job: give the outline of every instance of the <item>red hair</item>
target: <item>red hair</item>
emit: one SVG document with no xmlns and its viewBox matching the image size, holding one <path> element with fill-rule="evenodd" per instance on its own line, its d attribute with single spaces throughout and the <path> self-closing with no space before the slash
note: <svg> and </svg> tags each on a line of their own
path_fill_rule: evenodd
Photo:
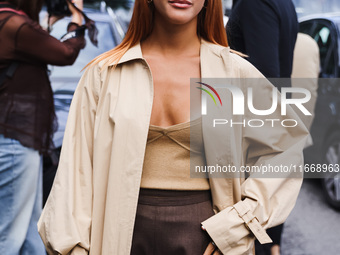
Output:
<svg viewBox="0 0 340 255">
<path fill-rule="evenodd" d="M 98 63 L 103 60 L 106 61 L 105 65 L 113 64 L 117 64 L 118 62 L 128 49 L 132 47 L 149 36 L 153 27 L 153 14 L 154 8 L 153 4 L 149 5 L 146 0 L 136 0 L 134 6 L 132 17 L 125 37 L 119 45 L 113 49 L 102 54 L 90 62 L 87 66 Z M 222 1 L 220 0 L 206 0 L 204 6 L 198 15 L 197 30 L 197 35 L 207 41 L 224 46 L 228 46 L 227 36 L 224 27 Z"/>
</svg>

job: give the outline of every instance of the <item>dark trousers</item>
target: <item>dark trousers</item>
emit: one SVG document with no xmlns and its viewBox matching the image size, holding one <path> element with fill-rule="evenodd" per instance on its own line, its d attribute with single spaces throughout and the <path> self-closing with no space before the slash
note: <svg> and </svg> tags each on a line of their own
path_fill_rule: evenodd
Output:
<svg viewBox="0 0 340 255">
<path fill-rule="evenodd" d="M 201 229 L 201 222 L 214 215 L 212 208 L 212 204 L 210 191 L 178 191 L 156 190 L 141 189 L 139 199 L 133 237 L 131 255 L 186 255 L 203 254 L 210 241 L 208 234 Z"/>
</svg>

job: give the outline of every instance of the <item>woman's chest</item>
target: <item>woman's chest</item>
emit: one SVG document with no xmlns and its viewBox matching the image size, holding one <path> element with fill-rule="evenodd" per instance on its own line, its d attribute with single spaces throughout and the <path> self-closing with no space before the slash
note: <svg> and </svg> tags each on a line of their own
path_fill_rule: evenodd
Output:
<svg viewBox="0 0 340 255">
<path fill-rule="evenodd" d="M 152 60 L 148 61 L 152 73 L 154 94 L 153 101 L 153 107 L 151 119 L 151 123 L 166 126 L 181 123 L 189 120 L 190 116 L 190 110 L 191 100 L 200 98 L 200 90 L 192 90 L 191 86 L 191 78 L 201 78 L 200 70 L 199 57 L 196 58 L 163 60 Z"/>
</svg>

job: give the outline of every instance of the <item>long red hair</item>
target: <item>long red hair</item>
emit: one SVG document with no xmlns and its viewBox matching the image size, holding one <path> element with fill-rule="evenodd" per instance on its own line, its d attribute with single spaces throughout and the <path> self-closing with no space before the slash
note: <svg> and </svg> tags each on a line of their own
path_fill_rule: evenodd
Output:
<svg viewBox="0 0 340 255">
<path fill-rule="evenodd" d="M 148 4 L 146 0 L 136 0 L 134 6 L 132 17 L 125 37 L 119 45 L 113 49 L 102 54 L 90 62 L 87 66 L 95 64 L 103 60 L 106 61 L 104 65 L 117 64 L 118 62 L 128 49 L 132 47 L 149 36 L 153 27 L 153 14 L 154 8 L 153 4 Z M 198 15 L 197 35 L 207 41 L 224 46 L 228 46 L 227 35 L 224 27 L 222 1 L 220 0 L 206 0 L 204 6 Z"/>
</svg>

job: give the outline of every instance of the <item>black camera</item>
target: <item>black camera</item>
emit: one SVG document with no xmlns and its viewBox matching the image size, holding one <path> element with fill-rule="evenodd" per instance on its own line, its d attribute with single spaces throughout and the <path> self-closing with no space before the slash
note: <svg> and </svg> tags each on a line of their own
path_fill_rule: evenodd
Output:
<svg viewBox="0 0 340 255">
<path fill-rule="evenodd" d="M 71 14 L 70 9 L 69 11 L 68 5 L 66 0 L 46 0 L 47 10 L 50 16 L 70 16 Z"/>
</svg>

